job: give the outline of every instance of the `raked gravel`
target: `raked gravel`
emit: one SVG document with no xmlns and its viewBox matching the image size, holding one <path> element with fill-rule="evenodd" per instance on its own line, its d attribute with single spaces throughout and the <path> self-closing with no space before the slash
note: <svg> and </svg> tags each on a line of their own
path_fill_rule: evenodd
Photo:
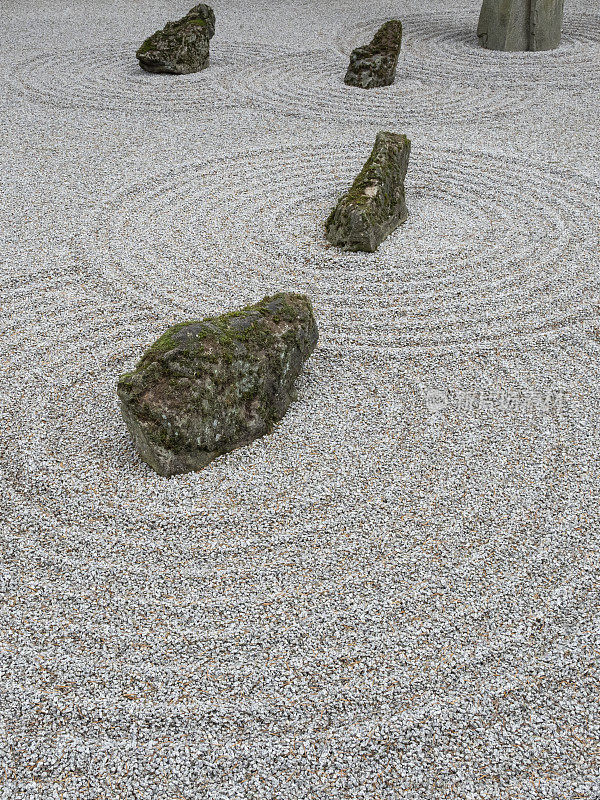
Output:
<svg viewBox="0 0 600 800">
<path fill-rule="evenodd" d="M 133 58 L 134 46 L 165 21 L 185 14 L 193 0 L 34 1 L 4 4 L 0 37 L 0 98 L 6 122 L 0 129 L 2 241 L 0 363 L 0 800 L 237 799 L 596 800 L 600 797 L 600 466 L 600 165 L 600 14 L 593 0 L 567 2 L 563 45 L 551 54 L 502 54 L 479 50 L 475 39 L 478 2 L 218 2 L 210 70 L 181 78 L 143 74 Z M 283 288 L 309 292 L 322 336 L 299 384 L 299 398 L 273 434 L 214 462 L 204 472 L 162 480 L 139 461 L 117 409 L 115 381 L 169 324 L 226 310 Z M 410 219 L 374 254 L 345 254 L 326 246 L 324 216 L 357 172 L 382 126 L 410 136 L 414 147 L 406 182 Z M 342 84 L 349 51 L 391 16 L 404 20 L 405 37 L 395 86 L 366 93 Z"/>
</svg>

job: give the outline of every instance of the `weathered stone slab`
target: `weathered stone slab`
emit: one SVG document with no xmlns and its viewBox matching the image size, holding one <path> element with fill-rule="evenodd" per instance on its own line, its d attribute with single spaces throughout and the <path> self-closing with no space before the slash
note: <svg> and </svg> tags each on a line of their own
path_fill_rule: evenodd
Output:
<svg viewBox="0 0 600 800">
<path fill-rule="evenodd" d="M 175 22 L 168 22 L 162 30 L 156 32 L 142 43 L 136 54 L 141 67 L 148 72 L 174 74 L 187 74 L 199 71 L 207 67 L 209 60 L 209 42 L 215 32 L 215 16 L 213 10 L 205 4 L 200 4 L 191 9 L 186 16 Z"/>
<path fill-rule="evenodd" d="M 402 36 L 402 23 L 397 20 L 391 20 L 383 25 L 377 32 L 370 44 L 357 48 L 351 53 L 349 66 L 344 80 L 345 84 L 368 89 L 390 85 L 394 82 L 397 63 L 401 46 Z"/>
<path fill-rule="evenodd" d="M 483 0 L 477 32 L 481 45 L 488 49 L 508 51 L 537 51 L 553 49 L 560 44 L 562 25 L 564 0 Z"/>
<path fill-rule="evenodd" d="M 542 51 L 556 48 L 560 45 L 563 20 L 564 0 L 532 0 L 532 5 L 530 21 L 530 51 Z"/>
<path fill-rule="evenodd" d="M 411 143 L 407 136 L 381 131 L 377 136 L 373 151 L 348 192 L 342 197 L 326 222 L 326 237 L 332 244 L 345 250 L 373 252 L 386 237 L 400 224 L 405 221 L 408 215 L 405 199 L 404 181 L 408 165 Z"/>
<path fill-rule="evenodd" d="M 179 324 L 170 329 L 149 348 L 133 372 L 120 377 L 117 390 L 123 416 L 141 458 L 161 475 L 166 476 L 202 469 L 213 459 L 270 432 L 276 422 L 283 417 L 294 395 L 294 382 L 319 339 L 310 301 L 303 295 L 280 293 L 239 311 L 207 319 Z"/>
</svg>

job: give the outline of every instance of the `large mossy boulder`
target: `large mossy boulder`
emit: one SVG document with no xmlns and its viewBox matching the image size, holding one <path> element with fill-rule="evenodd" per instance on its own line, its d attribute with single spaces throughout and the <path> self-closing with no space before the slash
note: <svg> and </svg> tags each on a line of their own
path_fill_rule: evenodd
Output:
<svg viewBox="0 0 600 800">
<path fill-rule="evenodd" d="M 317 345 L 318 332 L 310 301 L 303 295 L 281 293 L 263 299 L 260 303 L 222 316 L 179 324 L 169 329 L 144 355 L 134 371 L 119 378 L 117 391 L 123 416 L 141 458 L 161 475 L 167 476 L 201 469 L 218 456 L 240 447 L 269 432 L 284 415 L 294 396 L 294 383 L 304 363 Z"/>
<path fill-rule="evenodd" d="M 175 22 L 168 22 L 162 30 L 156 32 L 142 43 L 136 54 L 141 67 L 149 73 L 187 74 L 199 71 L 207 67 L 209 60 L 209 42 L 215 32 L 215 16 L 213 10 L 205 4 L 200 4 L 191 9 L 186 16 Z"/>
<path fill-rule="evenodd" d="M 559 46 L 561 38 L 564 0 L 483 0 L 478 26 L 477 33 L 481 45 L 488 49 L 506 51 L 540 51 L 553 49 Z"/>
<path fill-rule="evenodd" d="M 326 222 L 325 228 L 327 240 L 343 250 L 373 252 L 386 237 L 400 224 L 405 221 L 408 215 L 405 199 L 404 181 L 408 165 L 411 143 L 407 136 L 381 131 L 377 136 L 373 151 L 350 189 L 340 200 Z"/>
<path fill-rule="evenodd" d="M 357 48 L 351 53 L 349 66 L 344 81 L 348 85 L 359 87 L 367 89 L 391 85 L 394 81 L 402 38 L 402 23 L 397 20 L 391 20 L 383 25 L 376 33 L 370 44 Z"/>
</svg>

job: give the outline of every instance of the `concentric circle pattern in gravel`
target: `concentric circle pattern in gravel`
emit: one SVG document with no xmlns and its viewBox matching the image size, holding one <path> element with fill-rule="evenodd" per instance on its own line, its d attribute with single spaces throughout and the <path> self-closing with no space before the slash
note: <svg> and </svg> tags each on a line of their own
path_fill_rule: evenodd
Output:
<svg viewBox="0 0 600 800">
<path fill-rule="evenodd" d="M 481 88 L 486 84 L 496 90 L 508 89 L 520 96 L 524 91 L 541 90 L 548 85 L 556 89 L 581 89 L 588 90 L 598 87 L 600 59 L 600 18 L 598 14 L 580 13 L 566 8 L 561 45 L 556 50 L 531 53 L 485 51 L 478 43 L 472 15 L 453 11 L 401 15 L 403 23 L 403 38 L 399 66 L 403 77 L 416 76 L 439 83 L 442 79 L 447 83 Z M 346 57 L 356 47 L 368 42 L 387 16 L 342 27 L 336 38 L 336 45 L 339 52 Z"/>
<path fill-rule="evenodd" d="M 344 85 L 343 79 L 349 59 L 333 51 L 314 50 L 296 54 L 286 54 L 255 65 L 247 65 L 232 81 L 232 92 L 250 99 L 254 107 L 265 108 L 274 113 L 301 119 L 320 120 L 324 123 L 346 122 L 352 124 L 370 122 L 385 126 L 409 122 L 416 117 L 420 120 L 435 120 L 440 124 L 451 122 L 471 121 L 481 115 L 492 117 L 500 115 L 510 102 L 508 96 L 491 87 L 463 86 L 457 80 L 451 95 L 443 84 L 429 83 L 429 76 L 420 67 L 411 70 L 403 60 L 399 63 L 398 74 L 401 80 L 390 87 L 366 91 Z M 520 98 L 517 105 L 522 106 L 525 100 Z M 368 42 L 377 26 L 367 36 Z"/>
<path fill-rule="evenodd" d="M 104 206 L 81 243 L 81 252 L 91 254 L 108 282 L 130 297 L 189 316 L 212 298 L 231 297 L 242 303 L 275 289 L 308 292 L 321 314 L 322 334 L 331 347 L 376 349 L 460 346 L 462 350 L 477 349 L 492 342 L 507 342 L 595 317 L 599 283 L 597 256 L 600 246 L 598 203 L 600 183 L 541 161 L 462 148 L 415 143 L 407 182 L 411 217 L 373 254 L 345 254 L 327 244 L 322 225 L 338 196 L 347 188 L 368 154 L 371 142 L 344 142 L 341 148 L 339 141 L 266 151 L 216 161 L 186 164 L 165 175 L 160 174 L 119 193 Z M 222 243 L 238 255 L 233 263 L 222 266 Z"/>
<path fill-rule="evenodd" d="M 219 107 L 233 105 L 232 99 L 225 89 L 224 82 L 228 75 L 235 76 L 243 67 L 265 56 L 265 45 L 241 42 L 219 42 L 212 45 L 209 67 L 199 73 L 181 76 L 155 75 L 142 71 L 134 55 L 139 43 L 131 41 L 120 43 L 106 42 L 86 46 L 38 53 L 16 64 L 14 80 L 18 88 L 29 100 L 64 109 L 107 110 L 129 113 L 205 113 Z"/>
<path fill-rule="evenodd" d="M 178 2 L 166 12 L 156 0 L 108 0 L 91 11 L 83 0 L 35 2 L 5 13 L 6 43 L 0 50 L 0 95 L 9 123 L 0 129 L 3 162 L 0 348 L 0 800 L 335 800 L 596 800 L 600 799 L 599 613 L 600 189 L 598 114 L 599 16 L 590 1 L 574 0 L 566 11 L 564 44 L 553 54 L 492 54 L 478 50 L 474 36 L 478 8 L 407 1 L 406 8 L 332 0 L 218 5 L 211 70 L 181 79 L 145 75 L 132 56 L 140 32 L 188 10 Z M 114 383 L 170 324 L 236 307 L 281 288 L 309 292 L 322 335 L 298 385 L 298 399 L 271 435 L 214 462 L 203 472 L 162 480 L 137 458 L 118 411 Z M 409 134 L 414 145 L 406 184 L 410 218 L 373 254 L 346 254 L 327 246 L 322 232 L 326 215 L 362 164 L 381 125 Z M 342 86 L 348 53 L 392 15 L 403 18 L 405 35 L 397 83 L 387 90 L 364 93 Z"/>
<path fill-rule="evenodd" d="M 373 122 L 381 125 L 410 124 L 414 119 L 435 121 L 438 125 L 463 123 L 481 118 L 493 119 L 527 109 L 547 84 L 569 91 L 584 83 L 587 90 L 598 89 L 600 77 L 600 21 L 596 15 L 584 14 L 567 16 L 563 41 L 559 50 L 532 54 L 486 52 L 478 45 L 472 18 L 456 12 L 409 14 L 403 16 L 404 35 L 394 86 L 367 91 L 344 85 L 343 78 L 351 50 L 370 41 L 375 32 L 389 17 L 383 17 L 343 28 L 336 37 L 336 50 L 318 50 L 283 55 L 245 66 L 231 81 L 231 91 L 240 90 L 240 100 L 250 97 L 255 106 L 290 116 L 324 121 Z"/>
</svg>

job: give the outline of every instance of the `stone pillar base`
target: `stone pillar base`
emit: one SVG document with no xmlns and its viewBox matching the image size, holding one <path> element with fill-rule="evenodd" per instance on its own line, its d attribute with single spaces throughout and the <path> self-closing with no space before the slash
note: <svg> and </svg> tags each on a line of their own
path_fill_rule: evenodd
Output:
<svg viewBox="0 0 600 800">
<path fill-rule="evenodd" d="M 480 43 L 486 49 L 509 51 L 538 51 L 554 49 L 560 44 L 563 15 L 564 0 L 483 0 L 477 32 Z"/>
</svg>

